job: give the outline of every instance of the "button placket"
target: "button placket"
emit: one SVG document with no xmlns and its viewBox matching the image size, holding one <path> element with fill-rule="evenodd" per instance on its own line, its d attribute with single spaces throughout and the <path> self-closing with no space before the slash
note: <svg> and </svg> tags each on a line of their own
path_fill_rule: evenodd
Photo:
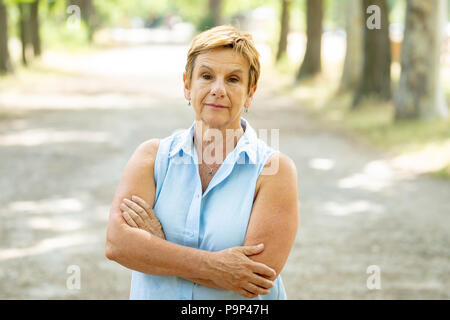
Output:
<svg viewBox="0 0 450 320">
<path fill-rule="evenodd" d="M 194 248 L 198 248 L 198 234 L 200 217 L 201 205 L 202 198 L 198 190 L 194 195 L 189 211 L 186 221 L 185 229 L 184 234 L 184 244 Z"/>
<path fill-rule="evenodd" d="M 202 197 L 201 196 L 201 187 L 200 190 L 195 193 L 193 197 L 186 220 L 185 230 L 183 234 L 184 245 L 194 248 L 198 248 L 198 236 L 199 222 L 201 206 Z M 182 281 L 179 288 L 180 292 L 180 299 L 185 299 L 187 300 L 192 299 L 194 285 L 190 282 L 186 281 Z"/>
</svg>

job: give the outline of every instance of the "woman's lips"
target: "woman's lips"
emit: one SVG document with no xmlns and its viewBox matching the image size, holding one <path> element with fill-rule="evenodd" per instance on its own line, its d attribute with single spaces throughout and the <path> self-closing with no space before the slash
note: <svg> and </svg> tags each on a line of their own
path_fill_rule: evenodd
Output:
<svg viewBox="0 0 450 320">
<path fill-rule="evenodd" d="M 206 104 L 207 106 L 212 108 L 215 109 L 223 109 L 228 108 L 228 107 L 220 105 L 214 104 Z"/>
</svg>

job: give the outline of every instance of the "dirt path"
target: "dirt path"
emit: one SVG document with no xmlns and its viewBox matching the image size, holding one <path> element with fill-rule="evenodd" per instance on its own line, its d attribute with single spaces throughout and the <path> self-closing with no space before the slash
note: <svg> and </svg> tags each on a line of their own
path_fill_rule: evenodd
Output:
<svg viewBox="0 0 450 320">
<path fill-rule="evenodd" d="M 183 98 L 181 77 L 187 48 L 182 46 L 145 46 L 110 50 L 91 54 L 71 57 L 54 53 L 45 55 L 44 64 L 61 71 L 29 76 L 0 88 L 0 270 L 0 299 L 128 299 L 131 272 L 104 258 L 104 240 L 109 207 L 124 165 L 138 144 L 152 137 L 165 137 L 180 128 L 186 128 L 192 123 L 193 115 Z M 313 123 L 299 111 L 299 107 L 289 98 L 276 95 L 270 78 L 264 79 L 263 71 L 263 80 L 247 118 L 255 128 L 280 128 L 280 150 L 294 158 L 299 173 L 300 227 L 294 249 L 282 273 L 289 299 L 363 299 L 450 298 L 450 245 L 448 233 L 450 206 L 450 183 L 393 169 L 383 157 L 335 135 Z M 366 271 L 372 264 L 380 269 L 381 290 L 368 290 L 366 283 L 369 276 Z M 81 289 L 68 289 L 67 281 L 71 276 L 70 266 L 80 267 Z"/>
</svg>

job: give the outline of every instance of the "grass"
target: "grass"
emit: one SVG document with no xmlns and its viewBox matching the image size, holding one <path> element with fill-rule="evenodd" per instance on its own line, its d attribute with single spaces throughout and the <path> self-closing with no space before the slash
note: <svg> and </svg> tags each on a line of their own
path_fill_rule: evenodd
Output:
<svg viewBox="0 0 450 320">
<path fill-rule="evenodd" d="M 444 179 L 446 180 L 450 179 L 450 165 L 448 165 L 443 168 L 439 170 L 432 173 L 435 177 Z"/>
<path fill-rule="evenodd" d="M 271 71 L 275 74 L 279 74 L 281 78 L 291 77 L 290 84 L 282 87 L 278 93 L 283 94 L 288 94 L 299 102 L 298 106 L 305 112 L 326 125 L 337 129 L 354 139 L 395 156 L 413 155 L 418 158 L 433 160 L 439 159 L 449 159 L 450 147 L 450 119 L 430 121 L 409 120 L 394 122 L 393 117 L 394 107 L 392 101 L 384 102 L 373 100 L 365 100 L 359 109 L 354 110 L 350 108 L 353 96 L 353 92 L 338 92 L 337 87 L 340 78 L 334 73 L 324 73 L 317 77 L 303 81 L 298 85 L 293 85 L 294 74 L 286 61 L 283 61 Z M 437 168 L 430 165 L 429 173 L 439 178 L 450 179 L 450 161 L 447 160 Z M 446 91 L 447 102 L 450 107 L 450 86 Z M 394 76 L 394 89 L 395 82 L 398 77 Z"/>
</svg>

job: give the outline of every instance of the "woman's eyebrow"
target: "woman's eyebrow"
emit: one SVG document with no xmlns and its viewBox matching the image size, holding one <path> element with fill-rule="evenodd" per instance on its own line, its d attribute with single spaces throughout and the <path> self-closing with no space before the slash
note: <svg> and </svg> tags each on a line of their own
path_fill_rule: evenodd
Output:
<svg viewBox="0 0 450 320">
<path fill-rule="evenodd" d="M 203 65 L 200 65 L 199 69 L 202 68 L 206 68 L 212 71 L 215 71 L 212 68 L 206 65 L 202 64 Z M 236 69 L 230 72 L 228 73 L 242 73 L 244 72 L 240 69 Z"/>
</svg>

